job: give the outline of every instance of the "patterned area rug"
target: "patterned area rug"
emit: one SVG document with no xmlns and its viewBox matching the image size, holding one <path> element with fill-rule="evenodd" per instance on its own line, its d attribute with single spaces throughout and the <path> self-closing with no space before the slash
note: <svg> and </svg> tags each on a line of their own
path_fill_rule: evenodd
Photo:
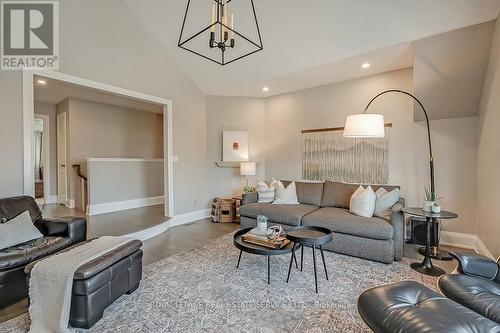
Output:
<svg viewBox="0 0 500 333">
<path fill-rule="evenodd" d="M 436 279 L 419 274 L 409 267 L 409 259 L 389 265 L 328 252 L 324 253 L 331 280 L 327 281 L 318 254 L 318 272 L 319 294 L 315 292 L 311 249 L 306 249 L 304 253 L 304 272 L 293 268 L 290 283 L 286 284 L 286 276 L 291 255 L 271 257 L 271 285 L 267 285 L 267 261 L 265 257 L 243 253 L 239 270 L 235 267 L 239 252 L 232 244 L 232 235 L 226 235 L 212 242 L 191 250 L 161 260 L 145 267 L 141 287 L 131 295 L 124 295 L 105 311 L 103 319 L 89 330 L 74 330 L 78 332 L 290 332 L 371 332 L 358 314 L 356 304 L 358 297 L 363 290 L 381 284 L 405 280 L 415 280 L 435 290 Z M 27 332 L 29 328 L 29 316 L 26 314 L 0 324 L 0 333 Z"/>
</svg>

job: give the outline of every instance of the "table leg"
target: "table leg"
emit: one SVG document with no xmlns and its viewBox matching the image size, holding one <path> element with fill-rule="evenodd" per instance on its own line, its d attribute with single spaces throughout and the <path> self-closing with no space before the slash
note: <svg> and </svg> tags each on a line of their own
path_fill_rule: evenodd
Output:
<svg viewBox="0 0 500 333">
<path fill-rule="evenodd" d="M 411 268 L 425 275 L 438 276 L 445 274 L 444 270 L 438 267 L 433 265 L 430 257 L 431 253 L 430 247 L 431 227 L 431 223 L 435 223 L 434 218 L 426 218 L 427 228 L 425 255 L 423 261 L 420 263 L 411 263 Z"/>
<path fill-rule="evenodd" d="M 301 244 L 301 263 L 300 270 L 302 273 L 303 269 L 303 261 L 304 249 L 304 245 Z"/>
<path fill-rule="evenodd" d="M 270 256 L 267 256 L 268 266 L 268 284 L 270 284 Z"/>
<path fill-rule="evenodd" d="M 290 261 L 288 273 L 286 282 L 288 283 L 289 281 L 292 265 L 295 257 L 295 244 L 294 242 L 293 247 L 291 261 Z"/>
<path fill-rule="evenodd" d="M 293 250 L 293 256 L 295 263 L 296 268 L 298 269 L 297 256 L 296 258 L 295 252 L 295 248 Z M 294 246 L 295 247 L 295 243 Z"/>
<path fill-rule="evenodd" d="M 313 256 L 314 273 L 315 281 L 315 285 L 316 293 L 318 293 L 318 283 L 317 278 L 316 261 L 315 247 L 313 244 L 312 248 Z"/>
<path fill-rule="evenodd" d="M 242 254 L 242 251 L 240 250 L 238 261 L 236 267 L 237 268 L 239 268 L 239 266 Z"/>
<path fill-rule="evenodd" d="M 320 250 L 322 259 L 324 267 L 326 278 L 326 280 L 329 280 L 326 264 L 325 260 L 324 253 L 322 246 L 321 245 L 319 246 Z"/>
</svg>

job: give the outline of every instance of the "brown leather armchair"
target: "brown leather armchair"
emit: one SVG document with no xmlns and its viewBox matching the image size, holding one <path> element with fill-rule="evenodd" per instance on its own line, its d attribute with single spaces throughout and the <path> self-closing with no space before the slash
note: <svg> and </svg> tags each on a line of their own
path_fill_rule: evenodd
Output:
<svg viewBox="0 0 500 333">
<path fill-rule="evenodd" d="M 24 269 L 26 265 L 34 261 L 57 252 L 68 247 L 73 244 L 79 243 L 86 240 L 87 231 L 85 219 L 76 217 L 63 217 L 48 219 L 42 217 L 42 213 L 35 201 L 33 197 L 25 196 L 15 197 L 0 199 L 0 223 L 4 223 L 24 212 L 28 210 L 34 224 L 44 236 L 15 246 L 0 250 L 0 296 L 0 309 L 8 306 L 28 296 L 28 289 L 25 276 Z"/>
</svg>

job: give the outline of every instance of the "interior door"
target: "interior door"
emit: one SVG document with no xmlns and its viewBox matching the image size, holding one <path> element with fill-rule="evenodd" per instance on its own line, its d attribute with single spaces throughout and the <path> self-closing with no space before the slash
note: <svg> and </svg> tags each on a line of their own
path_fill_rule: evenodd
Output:
<svg viewBox="0 0 500 333">
<path fill-rule="evenodd" d="M 66 135 L 67 137 L 66 128 L 66 113 L 64 112 L 57 115 L 57 167 L 58 199 L 58 203 L 62 204 L 67 205 L 67 159 L 66 148 L 67 144 Z"/>
</svg>

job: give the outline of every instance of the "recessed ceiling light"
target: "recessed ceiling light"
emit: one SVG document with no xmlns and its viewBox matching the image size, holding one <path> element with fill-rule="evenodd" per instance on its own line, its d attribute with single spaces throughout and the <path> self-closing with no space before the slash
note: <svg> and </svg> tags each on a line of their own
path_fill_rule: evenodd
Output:
<svg viewBox="0 0 500 333">
<path fill-rule="evenodd" d="M 269 87 L 263 87 L 262 90 L 264 92 L 268 92 L 269 91 Z"/>
<path fill-rule="evenodd" d="M 370 63 L 363 63 L 361 67 L 364 69 L 366 69 L 370 67 Z"/>
<path fill-rule="evenodd" d="M 48 82 L 47 81 L 42 79 L 38 79 L 37 82 L 38 83 L 44 85 Z"/>
</svg>

